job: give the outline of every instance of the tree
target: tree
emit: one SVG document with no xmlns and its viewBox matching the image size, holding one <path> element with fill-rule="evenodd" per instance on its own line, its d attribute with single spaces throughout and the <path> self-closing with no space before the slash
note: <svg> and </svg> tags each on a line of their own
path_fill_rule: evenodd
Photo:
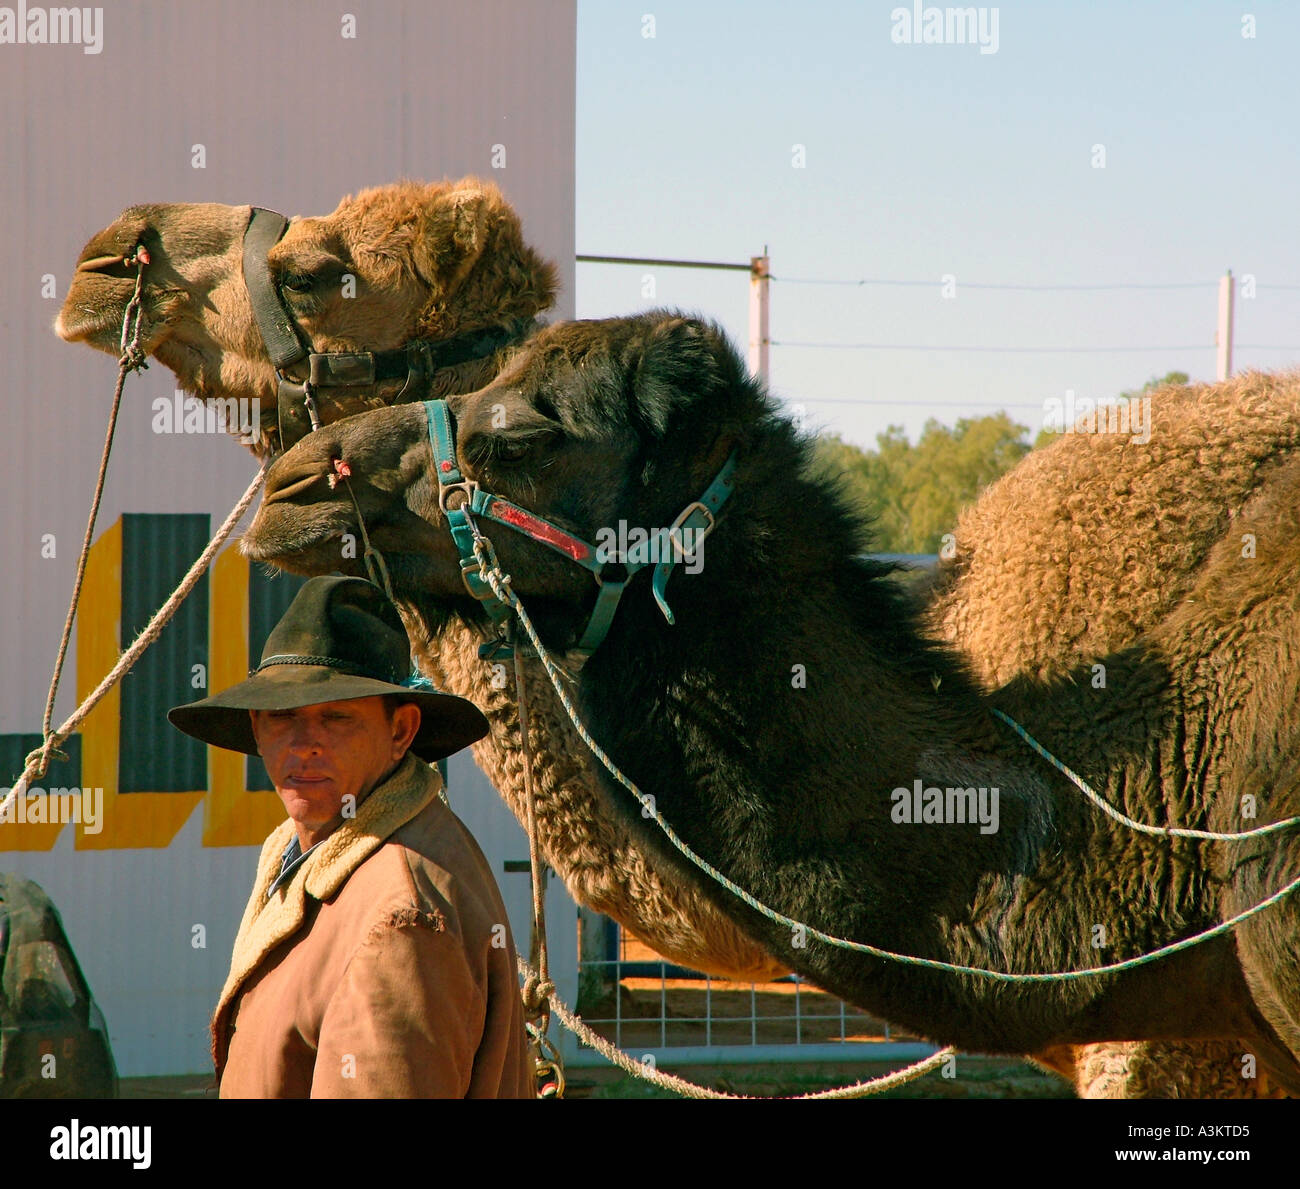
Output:
<svg viewBox="0 0 1300 1189">
<path fill-rule="evenodd" d="M 1057 440 L 1057 431 L 1041 429 L 1031 447 L 1024 441 L 1029 429 L 1013 421 L 1004 411 L 988 416 L 959 420 L 951 429 L 930 418 L 915 446 L 909 442 L 901 426 L 891 426 L 876 438 L 876 449 L 868 452 L 831 434 L 818 437 L 815 459 L 820 472 L 829 481 L 840 481 L 849 497 L 873 521 L 873 549 L 878 552 L 939 553 L 944 535 L 953 531 L 960 510 L 975 499 L 985 487 L 1015 466 L 1030 450 Z M 1165 376 L 1148 380 L 1140 389 L 1121 392 L 1118 400 L 1129 401 L 1167 385 L 1188 383 L 1188 373 L 1169 371 Z"/>
<path fill-rule="evenodd" d="M 823 436 L 818 442 L 817 459 L 825 474 L 842 476 L 848 494 L 868 512 L 874 521 L 873 548 L 880 552 L 938 553 L 944 533 L 952 532 L 959 510 L 988 484 L 1011 468 L 1030 450 L 1024 439 L 1028 428 L 1012 421 L 1005 412 L 973 419 L 961 419 L 951 428 L 929 419 L 916 446 L 910 444 L 901 426 L 891 426 L 877 437 L 876 451 L 865 451 L 834 436 Z"/>
</svg>

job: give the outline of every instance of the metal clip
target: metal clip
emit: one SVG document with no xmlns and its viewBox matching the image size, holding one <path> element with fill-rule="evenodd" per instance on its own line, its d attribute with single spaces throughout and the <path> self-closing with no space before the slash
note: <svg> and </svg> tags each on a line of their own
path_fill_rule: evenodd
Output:
<svg viewBox="0 0 1300 1189">
<path fill-rule="evenodd" d="M 562 1066 L 550 1061 L 537 1061 L 535 1069 L 535 1077 L 538 1083 L 537 1094 L 538 1099 L 562 1099 L 564 1095 L 566 1080 Z"/>
<path fill-rule="evenodd" d="M 310 380 L 303 382 L 303 398 L 308 414 L 313 432 L 322 428 L 318 410 L 314 396 L 314 388 Z"/>
<path fill-rule="evenodd" d="M 447 496 L 454 491 L 463 491 L 466 500 L 458 508 L 453 510 L 468 509 L 473 502 L 473 498 L 478 489 L 477 481 L 470 479 L 464 479 L 460 482 L 451 484 L 439 484 L 439 508 L 445 514 L 448 510 L 446 502 Z"/>
<path fill-rule="evenodd" d="M 526 1023 L 526 1029 L 530 1036 L 529 1048 L 533 1055 L 538 1099 L 563 1098 L 566 1085 L 566 1078 L 563 1066 L 563 1060 L 556 1046 L 545 1033 L 545 1023 L 541 1028 L 531 1023 Z"/>
</svg>

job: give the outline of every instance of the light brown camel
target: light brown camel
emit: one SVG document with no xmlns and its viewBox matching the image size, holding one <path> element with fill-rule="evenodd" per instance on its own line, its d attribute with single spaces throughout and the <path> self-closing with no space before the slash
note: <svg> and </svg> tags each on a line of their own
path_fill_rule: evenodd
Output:
<svg viewBox="0 0 1300 1189">
<path fill-rule="evenodd" d="M 985 689 L 992 691 L 1015 678 L 1055 681 L 1133 645 L 1186 598 L 1211 550 L 1236 521 L 1250 520 L 1263 490 L 1300 450 L 1300 384 L 1289 378 L 1250 372 L 1217 385 L 1167 386 L 1146 395 L 1147 427 L 1159 426 L 1147 443 L 1133 439 L 1145 435 L 1072 433 L 1033 453 L 984 492 L 958 519 L 953 557 L 941 560 L 929 609 L 930 632 L 960 647 Z M 1079 1079 L 1093 1097 L 1171 1096 L 1256 1097 L 1283 1094 L 1264 1077 L 1243 1078 L 1241 1044 L 1193 1042 L 1156 1045 L 1131 1043 L 1076 1052 Z M 1104 664 L 1088 679 L 1105 681 Z M 1248 553 L 1256 544 L 1239 540 Z"/>
<path fill-rule="evenodd" d="M 295 218 L 266 261 L 302 333 L 320 351 L 385 351 L 422 337 L 439 340 L 501 324 L 505 318 L 534 318 L 553 304 L 558 281 L 554 266 L 526 245 L 519 218 L 494 184 L 470 177 L 453 184 L 397 183 L 360 192 L 325 217 Z M 61 336 L 117 355 L 123 315 L 136 275 L 120 261 L 142 243 L 152 256 L 145 274 L 143 348 L 174 372 L 181 387 L 206 399 L 257 398 L 261 403 L 263 434 L 255 452 L 264 457 L 276 443 L 277 377 L 255 322 L 242 270 L 242 245 L 251 210 L 216 204 L 152 204 L 131 207 L 85 245 L 56 328 Z M 614 918 L 669 960 L 723 977 L 761 981 L 788 972 L 695 892 L 659 875 L 619 823 L 596 810 L 588 751 L 556 708 L 544 675 L 532 664 L 527 671 L 539 835 L 544 855 L 578 902 Z M 444 687 L 479 704 L 491 724 L 491 734 L 472 748 L 476 760 L 521 823 L 525 817 L 519 730 L 512 678 L 477 659 L 483 635 L 454 620 L 440 625 L 435 638 L 404 604 L 402 610 L 423 671 Z M 497 374 L 502 350 L 438 371 L 419 397 L 473 391 Z M 320 401 L 323 422 L 393 400 L 403 382 L 398 379 Z M 355 277 L 353 297 L 342 295 L 348 275 Z"/>
<path fill-rule="evenodd" d="M 698 494 L 731 443 L 741 454 L 734 511 L 711 537 L 712 565 L 676 585 L 677 627 L 668 630 L 645 591 L 622 604 L 602 651 L 583 669 L 578 691 L 594 732 L 668 812 L 681 836 L 769 902 L 839 933 L 952 960 L 1035 969 L 1090 964 L 1101 920 L 1117 956 L 1145 951 L 1229 917 L 1294 878 L 1295 839 L 1284 834 L 1220 848 L 1154 842 L 1097 814 L 1067 784 L 989 722 L 989 700 L 970 687 L 964 669 L 915 635 L 909 611 L 876 570 L 852 558 L 862 539 L 835 496 L 800 479 L 804 449 L 714 327 L 659 313 L 543 330 L 487 389 L 452 401 L 461 469 L 489 490 L 527 503 L 589 541 L 612 522 L 662 524 Z M 1133 648 L 1106 658 L 1112 684 L 1015 681 L 995 699 L 1052 741 L 1076 742 L 1075 765 L 1141 819 L 1237 830 L 1257 815 L 1235 792 L 1249 785 L 1265 821 L 1288 817 L 1297 808 L 1293 766 L 1296 619 L 1292 599 L 1300 460 L 1288 460 L 1243 513 L 1243 540 L 1271 542 L 1259 559 L 1221 531 L 1185 598 Z M 944 1041 L 994 1051 L 1125 1037 L 1242 1037 L 1282 1081 L 1296 1086 L 1299 1044 L 1293 902 L 1117 983 L 1003 985 L 943 978 L 806 946 L 684 865 L 624 798 L 611 804 L 658 855 L 823 985 Z M 414 600 L 456 598 L 460 573 L 439 504 L 423 409 L 386 409 L 349 419 L 309 437 L 276 464 L 245 551 L 305 573 L 332 563 L 353 513 L 323 482 L 337 458 L 353 466 L 361 509 L 404 565 L 399 584 Z M 971 832 L 880 833 L 882 790 L 919 770 L 928 782 L 998 779 L 1015 816 L 1011 832 L 985 842 Z M 573 638 L 591 608 L 583 574 L 515 533 L 493 533 L 518 593 L 548 606 L 553 647 Z M 792 698 L 779 672 L 787 660 L 808 658 L 809 694 Z M 1276 400 L 1292 405 L 1296 381 L 1280 379 Z M 1123 461 L 1113 455 L 1100 467 L 1113 478 Z M 1167 408 L 1162 432 L 1186 410 Z M 1154 465 L 1180 467 L 1178 449 Z M 816 770 L 815 791 L 797 777 Z"/>
<path fill-rule="evenodd" d="M 267 260 L 287 284 L 282 291 L 302 329 L 319 349 L 388 349 L 420 335 L 443 337 L 497 323 L 503 315 L 534 315 L 552 303 L 554 272 L 525 246 L 518 220 L 493 186 L 468 178 L 455 185 L 382 187 L 345 200 L 331 216 L 295 220 Z M 266 432 L 259 454 L 273 441 L 276 379 L 254 322 L 241 272 L 241 242 L 249 209 L 204 203 L 132 207 L 86 246 L 58 326 L 61 334 L 114 353 L 132 274 L 116 261 L 142 241 L 154 255 L 146 275 L 146 345 L 187 389 L 211 399 L 256 396 L 262 402 Z M 658 875 L 620 827 L 592 807 L 590 762 L 534 665 L 527 672 L 538 768 L 539 820 L 544 852 L 579 901 L 609 914 L 673 960 L 725 976 L 762 979 L 784 969 L 691 891 Z M 405 609 L 424 669 L 443 685 L 480 703 L 492 723 L 492 734 L 474 753 L 518 818 L 523 816 L 517 723 L 511 685 L 477 659 L 479 636 L 454 620 L 440 627 L 436 639 Z M 497 355 L 438 373 L 430 394 L 471 391 L 496 374 Z M 324 420 L 391 399 L 400 381 L 322 404 Z M 355 276 L 355 298 L 341 297 L 341 272 Z M 995 651 L 1001 642 L 985 636 L 980 646 Z"/>
</svg>

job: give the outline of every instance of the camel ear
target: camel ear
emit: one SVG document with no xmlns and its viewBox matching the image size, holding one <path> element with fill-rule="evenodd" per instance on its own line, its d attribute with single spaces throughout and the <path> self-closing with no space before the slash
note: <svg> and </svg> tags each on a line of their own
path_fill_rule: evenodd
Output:
<svg viewBox="0 0 1300 1189">
<path fill-rule="evenodd" d="M 643 344 L 636 367 L 632 395 L 639 419 L 650 426 L 658 437 L 664 435 L 674 412 L 701 401 L 708 401 L 724 383 L 731 349 L 717 327 L 699 319 L 675 316 L 655 322 Z"/>
<path fill-rule="evenodd" d="M 420 278 L 436 292 L 445 293 L 456 287 L 482 255 L 487 243 L 492 203 L 488 194 L 480 189 L 451 189 L 437 194 L 426 209 L 413 248 L 414 263 Z"/>
</svg>

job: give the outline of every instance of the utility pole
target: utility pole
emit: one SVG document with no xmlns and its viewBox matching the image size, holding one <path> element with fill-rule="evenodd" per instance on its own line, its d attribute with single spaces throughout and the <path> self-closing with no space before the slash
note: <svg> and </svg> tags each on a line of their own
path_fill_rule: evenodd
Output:
<svg viewBox="0 0 1300 1189">
<path fill-rule="evenodd" d="M 763 255 L 751 257 L 749 265 L 726 262 L 584 254 L 575 254 L 576 262 L 591 263 L 747 271 L 750 276 L 749 332 L 748 366 L 752 375 L 766 385 L 769 378 L 770 319 L 770 258 L 765 244 Z"/>
<path fill-rule="evenodd" d="M 767 384 L 769 379 L 770 311 L 770 258 L 765 244 L 764 255 L 751 257 L 750 273 L 749 338 L 748 363 L 751 374 L 763 384 Z"/>
<path fill-rule="evenodd" d="M 1222 382 L 1231 376 L 1233 369 L 1234 304 L 1235 281 L 1229 269 L 1220 280 L 1216 337 L 1217 357 L 1217 379 Z"/>
</svg>

